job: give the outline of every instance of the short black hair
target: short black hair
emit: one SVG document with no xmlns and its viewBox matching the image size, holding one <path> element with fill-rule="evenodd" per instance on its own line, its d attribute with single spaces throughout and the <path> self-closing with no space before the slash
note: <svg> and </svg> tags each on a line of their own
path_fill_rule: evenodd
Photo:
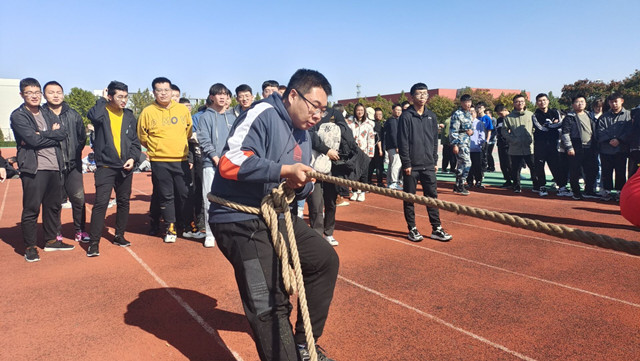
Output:
<svg viewBox="0 0 640 361">
<path fill-rule="evenodd" d="M 536 101 L 543 97 L 547 97 L 545 98 L 549 99 L 548 95 L 545 93 L 539 93 L 536 97 Z"/>
<path fill-rule="evenodd" d="M 107 87 L 108 95 L 112 95 L 111 96 L 115 95 L 116 91 L 117 90 L 124 91 L 128 93 L 128 86 L 125 84 L 121 82 L 117 81 L 113 80 L 115 81 L 111 81 Z"/>
<path fill-rule="evenodd" d="M 29 77 L 21 80 L 19 84 L 20 91 L 21 93 L 24 92 L 24 89 L 29 86 L 34 86 L 40 88 L 41 88 L 40 83 L 34 78 Z"/>
<path fill-rule="evenodd" d="M 598 98 L 594 100 L 593 101 L 591 104 L 592 111 L 594 106 L 598 106 L 602 108 L 603 107 L 605 102 L 603 98 Z"/>
<path fill-rule="evenodd" d="M 273 80 L 267 80 L 262 83 L 262 88 L 263 92 L 267 87 L 279 87 L 279 83 L 277 81 Z"/>
<path fill-rule="evenodd" d="M 397 107 L 403 108 L 402 107 L 402 105 L 398 103 L 396 103 L 392 105 L 391 109 L 393 110 Z"/>
<path fill-rule="evenodd" d="M 428 90 L 428 88 L 426 84 L 422 83 L 416 83 L 411 87 L 410 92 L 410 93 L 413 97 L 417 91 L 420 90 Z"/>
<path fill-rule="evenodd" d="M 585 103 L 586 101 L 586 96 L 582 94 L 578 94 L 572 98 L 572 103 L 575 103 L 576 100 L 580 98 L 581 98 L 585 99 Z"/>
<path fill-rule="evenodd" d="M 241 92 L 249 92 L 253 95 L 252 89 L 249 85 L 245 84 L 242 84 L 235 88 L 236 97 Z"/>
<path fill-rule="evenodd" d="M 220 94 L 225 94 L 230 96 L 231 95 L 231 91 L 224 85 L 220 83 L 215 83 L 210 87 L 209 91 L 209 95 L 212 96 Z"/>
<path fill-rule="evenodd" d="M 343 112 L 345 108 L 343 104 L 337 103 L 333 105 L 333 109 L 338 112 L 342 113 Z"/>
<path fill-rule="evenodd" d="M 408 101 L 404 101 L 401 103 L 401 107 L 403 108 L 407 105 L 410 105 L 410 102 Z"/>
<path fill-rule="evenodd" d="M 55 85 L 59 86 L 64 92 L 62 85 L 56 81 L 50 81 L 46 83 L 43 88 L 43 91 L 46 90 L 47 87 L 51 85 Z"/>
<path fill-rule="evenodd" d="M 191 104 L 190 100 L 188 98 L 182 97 L 179 99 L 179 103 L 182 104 Z"/>
<path fill-rule="evenodd" d="M 155 89 L 156 84 L 163 83 L 169 83 L 170 85 L 172 84 L 170 80 L 168 78 L 164 77 L 158 77 L 152 80 L 152 90 L 156 90 Z"/>
<path fill-rule="evenodd" d="M 374 111 L 378 111 L 382 112 L 382 109 L 380 107 L 376 107 L 375 109 L 374 107 Z"/>
<path fill-rule="evenodd" d="M 486 109 L 486 103 L 483 101 L 478 102 L 476 103 L 476 107 L 485 107 Z"/>
<path fill-rule="evenodd" d="M 171 86 L 170 86 L 172 91 L 178 91 L 179 93 L 181 92 L 180 88 L 176 85 L 175 84 L 171 84 Z"/>
<path fill-rule="evenodd" d="M 526 97 L 522 94 L 516 94 L 512 99 L 513 102 L 514 100 L 514 103 L 516 99 L 520 98 L 524 98 Z"/>
<path fill-rule="evenodd" d="M 494 109 L 496 113 L 498 113 L 502 111 L 506 108 L 504 104 L 498 104 Z"/>
<path fill-rule="evenodd" d="M 284 85 L 279 85 L 278 88 L 279 91 L 282 90 L 286 91 L 287 87 Z"/>
<path fill-rule="evenodd" d="M 606 99 L 609 101 L 613 101 L 617 99 L 624 99 L 622 94 L 618 92 L 614 92 Z"/>
<path fill-rule="evenodd" d="M 472 98 L 470 94 L 463 94 L 460 98 L 460 102 L 471 101 Z"/>
<path fill-rule="evenodd" d="M 304 69 L 298 69 L 292 76 L 287 86 L 287 89 L 283 95 L 283 98 L 286 99 L 292 89 L 295 89 L 303 95 L 309 93 L 312 88 L 317 87 L 321 87 L 328 96 L 332 95 L 332 88 L 326 77 L 316 70 Z"/>
</svg>

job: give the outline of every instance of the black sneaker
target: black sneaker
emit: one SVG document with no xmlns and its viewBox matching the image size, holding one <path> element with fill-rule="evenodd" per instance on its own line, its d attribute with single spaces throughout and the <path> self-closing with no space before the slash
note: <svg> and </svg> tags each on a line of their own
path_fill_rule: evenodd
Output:
<svg viewBox="0 0 640 361">
<path fill-rule="evenodd" d="M 128 247 L 130 246 L 130 242 L 126 240 L 123 236 L 119 235 L 116 235 L 113 240 L 113 244 L 117 245 L 121 247 Z"/>
<path fill-rule="evenodd" d="M 95 257 L 100 255 L 99 250 L 99 243 L 97 242 L 91 242 L 88 247 L 87 250 L 87 256 L 90 257 Z"/>
<path fill-rule="evenodd" d="M 583 195 L 579 193 L 575 193 L 575 191 L 572 196 L 572 199 L 575 200 L 583 200 L 585 199 Z"/>
<path fill-rule="evenodd" d="M 62 241 L 62 236 L 59 235 L 55 240 L 48 241 L 45 245 L 44 250 L 44 251 L 48 252 L 53 251 L 65 251 L 72 250 L 76 247 L 73 245 L 67 244 L 63 242 Z"/>
<path fill-rule="evenodd" d="M 160 226 L 159 221 L 156 221 L 152 219 L 150 222 L 150 228 L 148 232 L 148 235 L 152 236 L 156 236 L 160 234 Z"/>
<path fill-rule="evenodd" d="M 485 186 L 480 182 L 478 183 L 477 184 L 476 182 L 475 187 L 481 189 L 485 189 Z"/>
<path fill-rule="evenodd" d="M 514 187 L 514 193 L 521 193 L 521 188 L 519 187 Z"/>
<path fill-rule="evenodd" d="M 468 190 L 463 186 L 454 186 L 453 192 L 456 194 L 464 195 L 466 196 L 470 194 Z"/>
<path fill-rule="evenodd" d="M 298 345 L 298 352 L 301 360 L 304 361 L 310 361 L 311 359 L 309 352 L 306 346 L 302 347 Z M 334 361 L 334 360 L 327 357 L 324 353 L 324 349 L 320 346 L 316 345 L 317 360 L 320 361 Z"/>
<path fill-rule="evenodd" d="M 502 188 L 509 188 L 513 187 L 513 183 L 509 181 L 508 181 L 504 183 L 499 187 Z"/>
<path fill-rule="evenodd" d="M 433 229 L 432 233 L 429 238 L 445 242 L 447 242 L 452 239 L 452 236 L 445 231 L 441 226 L 436 227 L 438 228 Z"/>
<path fill-rule="evenodd" d="M 414 242 L 418 242 L 422 241 L 424 237 L 420 234 L 416 227 L 414 227 L 409 230 L 408 236 L 407 236 L 410 241 Z"/>
<path fill-rule="evenodd" d="M 25 260 L 28 262 L 36 262 L 40 260 L 40 258 L 37 250 L 36 247 L 29 247 L 25 249 Z"/>
</svg>

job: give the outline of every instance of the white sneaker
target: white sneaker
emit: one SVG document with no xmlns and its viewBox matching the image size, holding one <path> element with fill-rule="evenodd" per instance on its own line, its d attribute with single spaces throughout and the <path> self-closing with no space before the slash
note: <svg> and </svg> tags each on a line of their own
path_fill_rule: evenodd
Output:
<svg viewBox="0 0 640 361">
<path fill-rule="evenodd" d="M 72 206 L 71 202 L 67 200 L 67 201 L 61 204 L 61 207 L 64 209 L 68 209 L 72 208 Z"/>
<path fill-rule="evenodd" d="M 111 199 L 108 204 L 108 208 L 111 208 L 117 204 L 117 202 L 115 198 L 113 199 Z"/>
<path fill-rule="evenodd" d="M 173 234 L 167 234 L 166 236 L 165 234 L 164 241 L 166 243 L 175 243 L 177 238 L 177 235 Z"/>
<path fill-rule="evenodd" d="M 213 237 L 206 237 L 204 242 L 203 245 L 204 247 L 209 248 L 215 247 L 215 238 Z"/>
<path fill-rule="evenodd" d="M 350 198 L 349 197 L 350 201 L 356 201 L 358 197 L 358 194 L 360 194 L 359 190 L 358 192 L 354 192 Z"/>
<path fill-rule="evenodd" d="M 324 239 L 332 246 L 334 246 L 334 247 L 339 245 L 339 243 L 333 236 L 323 235 Z"/>
<path fill-rule="evenodd" d="M 363 192 L 360 193 L 359 192 L 356 200 L 356 201 L 361 202 L 365 201 L 365 193 Z"/>
</svg>

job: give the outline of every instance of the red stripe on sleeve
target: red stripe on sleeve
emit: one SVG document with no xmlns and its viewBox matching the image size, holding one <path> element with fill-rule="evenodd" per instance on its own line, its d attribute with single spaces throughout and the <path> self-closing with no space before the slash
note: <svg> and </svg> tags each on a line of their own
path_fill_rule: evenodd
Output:
<svg viewBox="0 0 640 361">
<path fill-rule="evenodd" d="M 240 165 L 235 164 L 224 155 L 220 159 L 218 166 L 219 171 L 221 176 L 227 179 L 238 180 L 238 173 L 240 169 Z M 246 150 L 242 152 L 246 158 L 245 159 L 255 154 L 251 151 L 246 151 Z"/>
</svg>

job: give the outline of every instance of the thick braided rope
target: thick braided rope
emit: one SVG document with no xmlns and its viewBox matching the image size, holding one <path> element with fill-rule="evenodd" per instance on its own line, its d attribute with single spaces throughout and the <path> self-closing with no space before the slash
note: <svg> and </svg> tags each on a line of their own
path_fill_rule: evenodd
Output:
<svg viewBox="0 0 640 361">
<path fill-rule="evenodd" d="M 272 192 L 263 198 L 260 209 L 231 202 L 215 196 L 210 193 L 207 196 L 209 200 L 242 212 L 261 215 L 269 228 L 272 242 L 281 263 L 281 271 L 285 288 L 290 295 L 297 293 L 309 354 L 312 361 L 317 361 L 317 356 L 311 323 L 309 314 L 300 262 L 289 205 L 294 200 L 295 192 L 281 183 L 279 187 L 272 189 Z M 278 216 L 280 212 L 284 214 L 288 243 L 278 229 Z"/>
<path fill-rule="evenodd" d="M 306 174 L 318 180 L 336 184 L 387 196 L 409 202 L 416 203 L 478 218 L 538 232 L 583 243 L 636 255 L 640 255 L 640 242 L 632 241 L 559 225 L 544 222 L 537 220 L 515 216 L 509 214 L 477 208 L 408 193 L 335 177 L 313 171 Z"/>
</svg>

